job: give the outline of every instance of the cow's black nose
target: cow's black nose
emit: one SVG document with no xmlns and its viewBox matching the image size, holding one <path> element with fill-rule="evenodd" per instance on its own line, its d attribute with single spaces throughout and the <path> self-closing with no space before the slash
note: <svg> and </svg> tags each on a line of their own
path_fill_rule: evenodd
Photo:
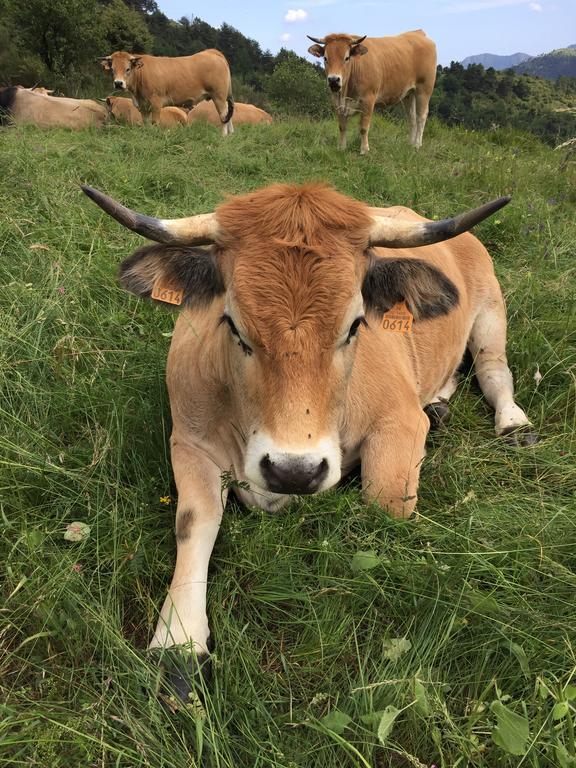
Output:
<svg viewBox="0 0 576 768">
<path fill-rule="evenodd" d="M 337 91 L 340 89 L 341 85 L 341 80 L 340 76 L 328 76 L 328 82 L 329 86 L 333 91 Z"/>
<path fill-rule="evenodd" d="M 307 457 L 299 455 L 291 456 L 282 456 L 282 460 L 271 460 L 268 453 L 260 460 L 260 468 L 269 490 L 275 493 L 290 494 L 311 494 L 316 492 L 328 473 L 328 461 L 324 457 L 318 464 L 316 460 L 312 461 Z"/>
<path fill-rule="evenodd" d="M 123 82 L 118 80 L 115 80 L 114 83 L 114 87 L 117 89 L 123 89 Z"/>
</svg>

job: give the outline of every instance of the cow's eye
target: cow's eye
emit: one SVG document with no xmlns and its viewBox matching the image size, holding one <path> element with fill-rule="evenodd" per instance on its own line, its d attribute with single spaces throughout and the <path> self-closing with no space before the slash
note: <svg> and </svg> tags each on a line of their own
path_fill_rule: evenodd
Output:
<svg viewBox="0 0 576 768">
<path fill-rule="evenodd" d="M 253 351 L 251 347 L 243 341 L 234 323 L 229 315 L 224 314 L 221 318 L 220 322 L 227 324 L 232 334 L 237 340 L 238 344 L 242 350 L 246 355 L 251 355 Z"/>
<path fill-rule="evenodd" d="M 368 325 L 364 316 L 360 316 L 355 319 L 350 327 L 348 335 L 345 343 L 349 344 L 353 338 L 357 335 L 360 325 Z"/>
<path fill-rule="evenodd" d="M 350 54 L 347 54 L 345 57 L 345 62 L 347 62 L 350 58 Z"/>
<path fill-rule="evenodd" d="M 322 57 L 324 58 L 324 62 L 327 63 L 327 56 Z"/>
</svg>

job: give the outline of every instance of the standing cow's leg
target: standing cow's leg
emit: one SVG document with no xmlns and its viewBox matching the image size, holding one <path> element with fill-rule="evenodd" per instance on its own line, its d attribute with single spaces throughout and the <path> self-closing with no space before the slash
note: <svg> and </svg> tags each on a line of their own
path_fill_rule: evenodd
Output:
<svg viewBox="0 0 576 768">
<path fill-rule="evenodd" d="M 339 128 L 339 135 L 338 146 L 339 150 L 346 150 L 346 135 L 348 116 L 346 112 L 344 105 L 337 113 Z"/>
<path fill-rule="evenodd" d="M 177 557 L 173 578 L 157 626 L 150 648 L 169 648 L 173 646 L 184 646 L 183 652 L 194 650 L 200 667 L 205 666 L 210 648 L 210 633 L 206 611 L 206 599 L 208 564 L 220 524 L 226 497 L 226 490 L 221 491 L 221 468 L 203 452 L 172 437 L 172 464 L 178 492 L 176 524 Z M 190 685 L 182 671 L 170 674 L 172 684 L 182 697 L 186 698 Z M 195 668 L 196 660 L 190 657 L 190 670 Z"/>
<path fill-rule="evenodd" d="M 526 414 L 514 401 L 513 377 L 507 363 L 506 350 L 506 315 L 504 303 L 499 287 L 495 283 L 491 298 L 479 312 L 474 322 L 468 343 L 474 362 L 475 373 L 483 393 L 489 403 L 495 409 L 495 431 L 497 435 L 510 435 L 515 442 L 524 445 L 536 443 L 537 437 Z"/>
<path fill-rule="evenodd" d="M 425 455 L 425 442 L 429 427 L 429 420 L 424 412 L 416 405 L 402 418 L 381 425 L 364 440 L 361 452 L 361 468 L 363 492 L 367 501 L 375 501 L 390 512 L 393 516 L 406 518 L 412 515 L 417 501 L 417 492 L 421 465 Z M 400 404 L 397 413 L 402 413 L 405 407 Z"/>
<path fill-rule="evenodd" d="M 410 90 L 402 102 L 409 122 L 410 130 L 410 143 L 414 146 L 416 145 L 417 135 L 416 106 L 416 95 L 414 90 Z"/>
<path fill-rule="evenodd" d="M 361 103 L 360 131 L 361 145 L 360 154 L 366 154 L 369 150 L 368 134 L 376 98 L 375 95 L 370 95 L 363 99 Z"/>
<path fill-rule="evenodd" d="M 422 87 L 417 86 L 416 89 L 415 99 L 416 111 L 416 129 L 413 144 L 413 146 L 417 149 L 421 148 L 423 133 L 426 122 L 428 116 L 429 108 L 430 93 Z"/>
<path fill-rule="evenodd" d="M 156 97 L 152 96 L 149 100 L 150 104 L 150 119 L 153 124 L 158 124 L 160 121 L 160 113 L 163 106 L 163 102 L 161 98 Z"/>
</svg>

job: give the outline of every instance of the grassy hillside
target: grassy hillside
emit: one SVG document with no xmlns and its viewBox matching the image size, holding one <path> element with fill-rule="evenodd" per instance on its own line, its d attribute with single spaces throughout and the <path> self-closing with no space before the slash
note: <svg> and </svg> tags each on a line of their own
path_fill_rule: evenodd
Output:
<svg viewBox="0 0 576 768">
<path fill-rule="evenodd" d="M 5 568 L 0 640 L 0 764 L 60 768 L 111 767 L 315 768 L 432 766 L 493 768 L 574 766 L 576 700 L 576 449 L 574 256 L 576 187 L 573 162 L 560 174 L 560 154 L 521 133 L 496 130 L 485 134 L 430 122 L 420 154 L 408 147 L 406 125 L 375 118 L 369 157 L 359 157 L 357 139 L 347 153 L 336 152 L 336 122 L 287 122 L 240 131 L 224 141 L 208 126 L 169 131 L 116 127 L 81 134 L 10 129 L 0 136 L 0 314 L 0 450 L 1 558 Z M 418 523 L 390 521 L 379 509 L 364 506 L 356 481 L 321 497 L 301 499 L 277 516 L 229 504 L 211 563 L 208 610 L 217 647 L 213 682 L 203 707 L 194 702 L 176 711 L 152 695 L 158 671 L 145 652 L 174 565 L 174 501 L 168 447 L 169 413 L 163 378 L 174 315 L 124 294 L 114 280 L 118 263 L 142 241 L 100 213 L 78 190 L 85 181 L 146 212 L 173 217 L 212 209 L 228 193 L 245 192 L 277 180 L 329 179 L 339 190 L 375 205 L 406 204 L 429 216 L 444 217 L 509 192 L 514 202 L 476 232 L 491 251 L 508 302 L 510 359 L 520 402 L 543 437 L 533 449 L 515 449 L 493 437 L 491 413 L 470 376 L 454 396 L 451 429 L 431 436 L 422 474 Z M 77 543 L 64 540 L 65 528 L 75 520 L 91 526 L 89 538 Z"/>
<path fill-rule="evenodd" d="M 521 74 L 527 74 L 548 79 L 555 80 L 560 77 L 576 77 L 576 46 L 570 46 L 566 48 L 557 49 L 548 53 L 531 58 L 529 61 L 523 62 L 514 67 L 515 71 Z"/>
</svg>

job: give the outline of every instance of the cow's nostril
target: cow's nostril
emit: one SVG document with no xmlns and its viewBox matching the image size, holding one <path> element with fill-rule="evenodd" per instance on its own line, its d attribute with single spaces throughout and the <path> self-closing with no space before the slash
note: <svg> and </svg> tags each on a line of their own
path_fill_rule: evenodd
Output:
<svg viewBox="0 0 576 768">
<path fill-rule="evenodd" d="M 319 462 L 314 461 L 313 457 L 297 455 L 291 456 L 282 455 L 278 461 L 273 461 L 267 453 L 260 459 L 260 468 L 268 489 L 275 493 L 289 493 L 306 494 L 315 493 L 328 473 L 329 467 L 328 461 L 325 457 Z"/>
</svg>

